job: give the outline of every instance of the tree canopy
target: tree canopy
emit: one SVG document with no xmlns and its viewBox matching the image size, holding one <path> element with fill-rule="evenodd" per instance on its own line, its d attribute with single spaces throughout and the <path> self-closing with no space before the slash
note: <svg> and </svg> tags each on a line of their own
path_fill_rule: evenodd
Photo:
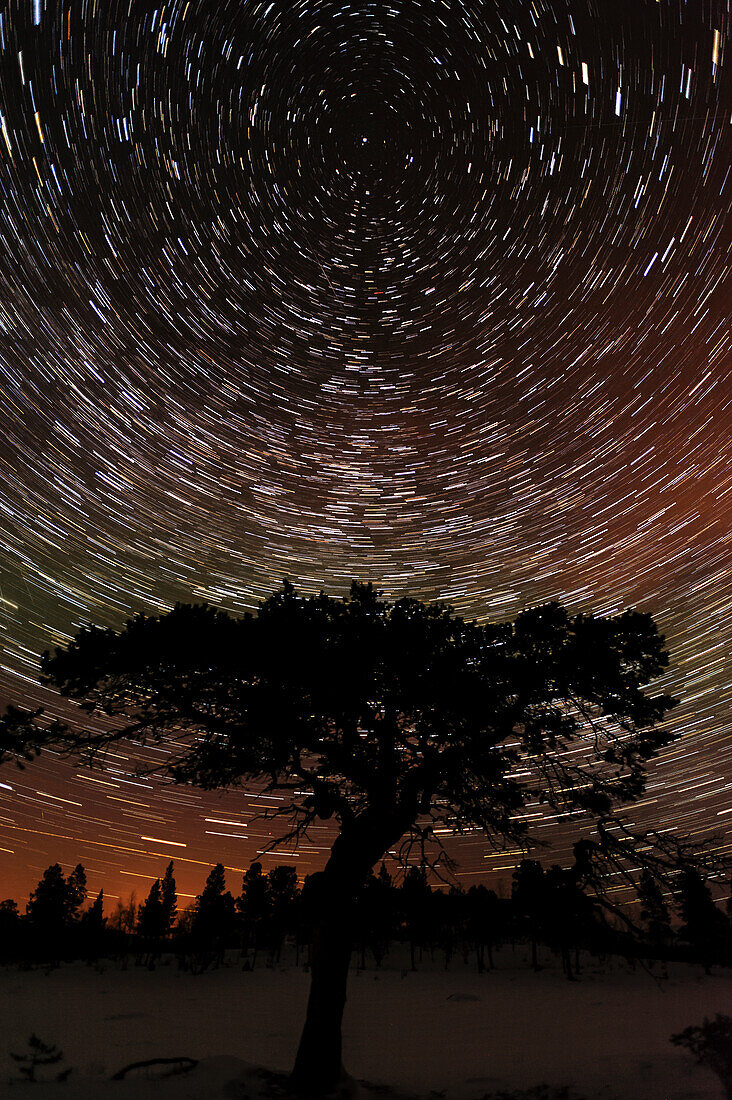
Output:
<svg viewBox="0 0 732 1100">
<path fill-rule="evenodd" d="M 119 719 L 112 730 L 70 730 L 55 723 L 46 736 L 55 743 L 96 752 L 115 740 L 166 741 L 170 751 L 163 766 L 175 779 L 207 787 L 234 786 L 259 780 L 272 789 L 309 790 L 309 798 L 295 797 L 287 809 L 298 832 L 316 818 L 334 818 L 346 830 L 365 814 L 394 819 L 395 840 L 425 835 L 411 828 L 420 816 L 458 831 L 478 826 L 496 843 L 520 839 L 525 830 L 519 811 L 537 796 L 559 811 L 584 811 L 601 817 L 643 793 L 645 762 L 672 736 L 661 722 L 674 701 L 667 695 L 643 690 L 668 664 L 664 642 L 650 616 L 631 611 L 612 617 L 572 615 L 557 602 L 525 611 L 510 623 L 484 624 L 466 621 L 448 607 L 407 598 L 389 604 L 369 585 L 353 584 L 349 597 L 300 596 L 288 582 L 253 614 L 237 618 L 206 605 L 179 605 L 167 615 L 133 617 L 120 632 L 87 626 L 67 647 L 43 656 L 43 677 L 86 710 Z M 19 711 L 6 726 L 6 749 L 44 744 L 44 733 L 35 722 L 31 733 Z"/>
</svg>

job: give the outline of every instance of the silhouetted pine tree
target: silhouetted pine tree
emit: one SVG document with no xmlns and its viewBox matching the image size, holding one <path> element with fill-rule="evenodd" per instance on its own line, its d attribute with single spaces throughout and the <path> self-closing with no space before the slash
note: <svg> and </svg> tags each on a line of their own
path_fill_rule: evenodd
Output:
<svg viewBox="0 0 732 1100">
<path fill-rule="evenodd" d="M 28 920 L 30 938 L 38 954 L 55 962 L 59 961 L 65 945 L 66 934 L 73 916 L 79 906 L 77 901 L 81 887 L 80 864 L 73 874 L 73 882 L 71 888 L 64 877 L 61 866 L 57 863 L 47 868 L 37 886 L 30 896 L 26 911 Z"/>
<path fill-rule="evenodd" d="M 449 969 L 450 964 L 463 929 L 463 906 L 465 899 L 465 894 L 458 888 L 452 886 L 448 892 L 439 889 L 431 892 L 430 901 L 430 929 L 434 943 L 443 951 L 445 963 L 445 969 Z"/>
<path fill-rule="evenodd" d="M 579 886 L 574 870 L 554 865 L 544 876 L 543 925 L 550 946 L 560 955 L 564 972 L 568 980 L 575 980 L 579 967 L 579 948 L 590 939 L 594 926 L 592 903 Z M 575 954 L 575 973 L 572 968 L 571 951 L 574 947 Z"/>
<path fill-rule="evenodd" d="M 26 911 L 29 919 L 35 926 L 60 929 L 65 925 L 68 905 L 66 882 L 61 865 L 57 863 L 46 869 L 35 890 L 31 892 Z"/>
<path fill-rule="evenodd" d="M 139 934 L 145 942 L 145 946 L 148 952 L 148 964 L 152 966 L 154 958 L 160 952 L 160 942 L 164 933 L 166 920 L 163 905 L 160 879 L 156 879 L 151 888 L 147 897 L 139 910 L 137 920 L 137 929 Z"/>
<path fill-rule="evenodd" d="M 638 884 L 637 893 L 641 904 L 640 913 L 640 918 L 646 927 L 649 943 L 656 952 L 662 949 L 670 942 L 672 935 L 669 910 L 664 900 L 662 891 L 659 885 L 647 871 L 642 870 Z"/>
<path fill-rule="evenodd" d="M 295 866 L 279 865 L 270 870 L 267 876 L 267 888 L 269 900 L 269 948 L 274 961 L 280 962 L 281 950 L 285 937 L 294 928 L 295 910 L 298 892 L 297 874 Z"/>
<path fill-rule="evenodd" d="M 87 925 L 91 929 L 102 930 L 107 920 L 103 915 L 103 889 L 100 890 L 93 904 L 84 915 Z"/>
<path fill-rule="evenodd" d="M 523 859 L 513 871 L 512 898 L 516 912 L 524 919 L 524 926 L 530 938 L 532 953 L 532 966 L 535 971 L 539 970 L 537 945 L 543 930 L 544 896 L 545 895 L 544 870 L 539 860 Z"/>
<path fill-rule="evenodd" d="M 290 838 L 300 836 L 320 819 L 333 821 L 333 844 L 325 868 L 316 878 L 311 990 L 292 1080 L 301 1092 L 326 1092 L 342 1080 L 342 1016 L 347 986 L 355 899 L 371 868 L 392 851 L 407 859 L 421 818 L 431 823 L 419 833 L 428 841 L 440 826 L 485 830 L 495 848 L 512 848 L 527 837 L 523 811 L 539 789 L 553 811 L 586 813 L 595 818 L 598 852 L 623 875 L 629 865 L 665 872 L 671 840 L 625 827 L 615 812 L 644 793 L 647 761 L 674 737 L 662 721 L 674 700 L 645 692 L 669 662 L 664 642 L 650 616 L 629 612 L 616 616 L 572 615 L 557 603 L 520 613 L 513 622 L 486 624 L 465 621 L 447 606 L 406 599 L 388 602 L 370 585 L 354 582 L 348 597 L 302 596 L 287 582 L 252 614 L 236 619 L 207 606 L 180 605 L 162 616 L 136 615 L 120 631 L 86 627 L 65 647 L 42 658 L 43 680 L 80 705 L 121 721 L 94 731 L 54 723 L 41 713 L 0 717 L 0 753 L 16 755 L 56 746 L 85 753 L 127 737 L 162 746 L 175 730 L 176 753 L 161 753 L 161 768 L 177 781 L 214 789 L 263 782 L 266 792 L 289 791 L 280 809 L 291 815 Z"/>
<path fill-rule="evenodd" d="M 242 894 L 236 899 L 235 906 L 241 935 L 242 951 L 252 950 L 251 968 L 255 966 L 257 951 L 261 942 L 262 931 L 268 914 L 269 898 L 266 876 L 262 872 L 262 864 L 255 860 L 243 875 Z"/>
<path fill-rule="evenodd" d="M 103 890 L 100 890 L 94 902 L 82 915 L 80 921 L 80 927 L 82 950 L 86 956 L 88 961 L 99 957 L 104 947 L 104 935 L 106 919 L 103 915 Z"/>
<path fill-rule="evenodd" d="M 371 869 L 359 896 L 359 902 L 356 908 L 356 919 L 357 925 L 355 935 L 360 944 L 361 954 L 361 966 L 365 968 L 367 948 L 373 955 L 377 966 L 380 966 L 388 947 L 393 930 L 393 889 L 391 877 L 382 861 L 378 875 Z"/>
<path fill-rule="evenodd" d="M 466 895 L 466 933 L 476 952 L 477 969 L 480 974 L 485 970 L 485 961 L 487 953 L 489 970 L 494 968 L 493 947 L 497 940 L 501 930 L 501 922 L 499 900 L 495 892 L 486 888 L 482 883 L 470 887 Z"/>
<path fill-rule="evenodd" d="M 728 925 L 723 914 L 715 905 L 709 887 L 697 870 L 686 869 L 681 872 L 678 891 L 679 911 L 683 924 L 680 930 L 680 936 L 689 943 L 696 956 L 708 973 L 713 962 L 718 961 L 727 937 Z"/>
<path fill-rule="evenodd" d="M 225 948 L 230 941 L 234 930 L 235 904 L 232 896 L 225 888 L 225 868 L 219 862 L 211 871 L 202 892 L 198 897 L 192 923 L 191 932 L 194 949 L 197 953 L 200 965 L 204 968 L 212 962 L 217 965 L 222 961 Z"/>
<path fill-rule="evenodd" d="M 73 921 L 79 918 L 81 907 L 85 901 L 87 896 L 87 878 L 83 865 L 77 864 L 69 876 L 67 882 L 67 887 L 68 909 L 67 919 Z"/>
<path fill-rule="evenodd" d="M 175 926 L 177 915 L 177 901 L 176 882 L 174 876 L 174 864 L 171 860 L 166 869 L 161 885 L 162 923 L 162 935 L 165 937 L 169 935 Z"/>
</svg>

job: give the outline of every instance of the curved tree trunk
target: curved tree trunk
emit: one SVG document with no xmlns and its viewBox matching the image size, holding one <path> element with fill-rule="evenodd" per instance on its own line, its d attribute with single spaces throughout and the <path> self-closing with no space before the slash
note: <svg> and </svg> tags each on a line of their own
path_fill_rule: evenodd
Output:
<svg viewBox="0 0 732 1100">
<path fill-rule="evenodd" d="M 354 905 L 357 892 L 364 883 L 369 871 L 399 837 L 408 823 L 395 816 L 374 815 L 370 820 L 366 814 L 343 830 L 335 840 L 325 871 L 314 874 L 308 882 L 314 914 L 311 965 L 311 985 L 305 1022 L 291 1078 L 292 1083 L 300 1097 L 315 1098 L 328 1096 L 347 1075 L 342 1066 L 342 1022 L 352 945 Z"/>
<path fill-rule="evenodd" d="M 332 1091 L 345 1074 L 342 1063 L 342 1020 L 346 999 L 346 990 L 351 951 L 352 906 L 348 896 L 339 896 L 322 881 L 313 902 L 321 911 L 314 921 L 311 962 L 311 983 L 306 1017 L 292 1074 L 292 1081 L 300 1094 L 309 1097 L 323 1096 Z"/>
</svg>

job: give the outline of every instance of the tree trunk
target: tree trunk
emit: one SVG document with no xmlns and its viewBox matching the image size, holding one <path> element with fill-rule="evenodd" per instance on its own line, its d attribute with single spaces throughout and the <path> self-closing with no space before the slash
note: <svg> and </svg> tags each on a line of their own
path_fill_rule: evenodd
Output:
<svg viewBox="0 0 732 1100">
<path fill-rule="evenodd" d="M 301 1095 L 309 1097 L 323 1096 L 334 1089 L 345 1074 L 342 1063 L 342 1020 L 346 998 L 346 987 L 351 954 L 350 917 L 348 901 L 338 904 L 330 891 L 323 896 L 324 911 L 314 920 L 311 962 L 311 983 L 306 1016 L 292 1075 L 293 1084 Z"/>
<path fill-rule="evenodd" d="M 374 864 L 402 834 L 415 814 L 403 820 L 392 814 L 385 823 L 381 813 L 366 814 L 342 831 L 335 841 L 325 870 L 311 876 L 308 882 L 313 923 L 311 958 L 311 984 L 305 1023 L 290 1081 L 298 1094 L 311 1100 L 327 1096 L 347 1077 L 342 1064 L 342 1025 L 349 965 L 351 956 L 355 897 Z"/>
</svg>

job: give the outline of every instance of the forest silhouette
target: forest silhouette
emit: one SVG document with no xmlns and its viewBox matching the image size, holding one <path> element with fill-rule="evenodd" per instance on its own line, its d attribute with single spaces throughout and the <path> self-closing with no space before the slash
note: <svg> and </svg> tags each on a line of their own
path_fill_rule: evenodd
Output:
<svg viewBox="0 0 732 1100">
<path fill-rule="evenodd" d="M 494 969 L 499 952 L 526 944 L 533 970 L 560 966 L 568 981 L 581 977 L 583 957 L 637 961 L 640 965 L 678 961 L 703 965 L 732 965 L 732 898 L 727 897 L 726 910 L 714 899 L 711 886 L 697 870 L 680 871 L 674 893 L 667 900 L 648 875 L 639 881 L 636 898 L 628 899 L 635 918 L 624 923 L 608 913 L 594 894 L 584 889 L 576 865 L 568 869 L 524 858 L 513 871 L 510 897 L 502 897 L 481 883 L 468 888 L 431 881 L 425 868 L 413 864 L 395 879 L 383 862 L 378 871 L 371 870 L 356 899 L 353 933 L 354 966 L 379 968 L 395 947 L 407 948 L 410 968 L 416 970 L 425 957 L 444 966 L 469 965 L 481 973 Z M 315 912 L 310 888 L 312 875 L 299 882 L 295 866 L 280 864 L 265 872 L 257 860 L 244 873 L 237 896 L 226 889 L 225 868 L 219 863 L 212 868 L 198 897 L 183 909 L 179 908 L 173 860 L 162 877 L 154 881 L 144 899 L 119 900 L 105 917 L 103 889 L 92 900 L 87 894 L 85 868 L 79 863 L 66 877 L 58 862 L 47 868 L 22 911 L 14 898 L 0 901 L 0 963 L 48 966 L 79 959 L 94 962 L 104 958 L 151 968 L 171 954 L 181 968 L 197 973 L 223 965 L 239 965 L 246 970 L 279 964 L 285 947 L 294 953 L 294 965 L 310 966 Z"/>
</svg>

